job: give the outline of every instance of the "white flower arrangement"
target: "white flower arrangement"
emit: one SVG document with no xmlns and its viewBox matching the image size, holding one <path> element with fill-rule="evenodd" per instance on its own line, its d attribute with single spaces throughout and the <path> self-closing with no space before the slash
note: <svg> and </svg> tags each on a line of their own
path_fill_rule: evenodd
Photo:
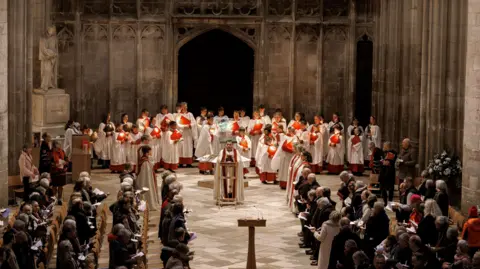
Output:
<svg viewBox="0 0 480 269">
<path fill-rule="evenodd" d="M 460 159 L 456 156 L 450 156 L 446 151 L 442 151 L 444 152 L 434 155 L 433 160 L 430 160 L 427 166 L 423 172 L 422 170 L 422 177 L 437 179 L 442 179 L 446 180 L 455 179 L 457 180 L 457 186 L 462 183 L 460 182 L 461 178 L 462 167 Z"/>
</svg>

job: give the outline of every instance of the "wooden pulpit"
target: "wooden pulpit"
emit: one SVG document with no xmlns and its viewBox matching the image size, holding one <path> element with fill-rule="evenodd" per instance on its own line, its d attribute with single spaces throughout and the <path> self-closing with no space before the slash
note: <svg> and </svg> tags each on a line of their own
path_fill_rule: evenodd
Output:
<svg viewBox="0 0 480 269">
<path fill-rule="evenodd" d="M 238 226 L 241 227 L 248 227 L 249 229 L 249 236 L 248 253 L 247 260 L 246 269 L 256 269 L 255 243 L 255 227 L 266 227 L 266 220 L 264 219 L 238 219 Z"/>
</svg>

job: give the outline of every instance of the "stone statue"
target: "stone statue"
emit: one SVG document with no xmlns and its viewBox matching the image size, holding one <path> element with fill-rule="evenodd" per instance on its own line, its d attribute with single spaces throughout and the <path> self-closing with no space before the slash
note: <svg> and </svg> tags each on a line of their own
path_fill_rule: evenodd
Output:
<svg viewBox="0 0 480 269">
<path fill-rule="evenodd" d="M 50 26 L 47 30 L 45 36 L 40 39 L 39 48 L 39 59 L 41 62 L 41 89 L 46 92 L 50 89 L 57 89 L 58 65 L 58 42 L 56 34 L 56 30 L 55 26 Z"/>
</svg>

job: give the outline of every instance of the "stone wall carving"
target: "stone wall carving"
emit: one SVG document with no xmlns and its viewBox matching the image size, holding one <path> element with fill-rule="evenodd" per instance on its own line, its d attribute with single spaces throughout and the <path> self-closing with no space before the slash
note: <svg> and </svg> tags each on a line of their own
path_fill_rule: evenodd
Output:
<svg viewBox="0 0 480 269">
<path fill-rule="evenodd" d="M 278 0 L 276 1 L 269 1 L 268 12 L 269 15 L 278 16 L 285 16 L 290 15 L 292 14 L 293 6 L 293 1 L 291 0 Z"/>
<path fill-rule="evenodd" d="M 174 5 L 173 11 L 175 15 L 186 16 L 196 15 L 211 16 L 233 15 L 240 16 L 247 16 L 258 15 L 259 8 L 257 0 L 218 0 L 214 1 L 210 0 L 173 0 L 173 7 Z"/>
<path fill-rule="evenodd" d="M 296 12 L 297 16 L 302 17 L 317 17 L 321 15 L 322 7 L 322 1 L 320 0 L 299 0 L 301 1 L 297 1 L 297 7 L 296 5 L 297 10 Z"/>
</svg>

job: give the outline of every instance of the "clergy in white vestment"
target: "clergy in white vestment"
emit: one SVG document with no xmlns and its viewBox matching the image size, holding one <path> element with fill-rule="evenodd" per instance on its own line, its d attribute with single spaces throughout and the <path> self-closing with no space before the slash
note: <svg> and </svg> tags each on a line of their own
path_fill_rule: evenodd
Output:
<svg viewBox="0 0 480 269">
<path fill-rule="evenodd" d="M 174 121 L 170 121 L 169 126 L 169 131 L 166 132 L 167 142 L 164 146 L 162 153 L 162 158 L 164 162 L 164 168 L 167 170 L 173 171 L 178 169 L 179 161 L 180 143 L 182 142 L 183 138 L 182 132 L 177 129 L 177 123 Z"/>
<path fill-rule="evenodd" d="M 328 164 L 327 169 L 330 174 L 338 174 L 344 170 L 344 157 L 345 159 L 344 144 L 343 137 L 341 133 L 341 129 L 340 125 L 334 125 L 334 133 L 330 136 L 329 141 L 329 150 L 326 161 Z"/>
<path fill-rule="evenodd" d="M 304 152 L 304 148 L 303 147 L 300 143 L 296 143 L 295 145 L 294 143 L 294 150 L 293 154 L 294 154 L 289 164 L 288 174 L 287 179 L 286 193 L 286 197 L 287 205 L 288 205 L 289 198 L 291 189 L 294 181 L 293 175 L 295 171 L 297 166 L 299 166 L 302 162 L 302 153 Z"/>
<path fill-rule="evenodd" d="M 350 170 L 353 174 L 359 175 L 363 174 L 364 170 L 363 144 L 363 137 L 359 127 L 357 127 L 353 129 L 353 134 L 350 138 L 349 144 L 350 148 L 348 155 L 349 166 Z"/>
<path fill-rule="evenodd" d="M 201 107 L 200 110 L 200 115 L 196 117 L 197 129 L 199 136 L 201 131 L 201 130 L 203 126 L 206 122 L 207 121 L 207 117 L 208 111 L 206 107 Z"/>
<path fill-rule="evenodd" d="M 111 159 L 112 155 L 113 143 L 113 133 L 115 129 L 115 125 L 110 120 L 110 112 L 103 118 L 103 122 L 99 124 L 98 133 L 98 138 L 94 144 L 94 148 L 95 152 L 99 158 L 102 162 L 104 169 L 109 168 L 109 163 Z"/>
<path fill-rule="evenodd" d="M 156 176 L 154 168 L 154 162 L 152 159 L 152 149 L 148 146 L 143 146 L 139 151 L 139 155 L 136 184 L 137 189 L 141 190 L 144 188 L 150 189 L 142 195 L 148 205 L 149 210 L 155 211 L 159 211 L 161 206 L 161 200 L 159 196 L 158 187 Z"/>
<path fill-rule="evenodd" d="M 126 147 L 128 139 L 127 134 L 123 131 L 122 126 L 121 124 L 117 124 L 115 134 L 114 132 L 113 150 L 113 154 L 112 159 L 110 165 L 110 170 L 113 172 L 123 172 L 124 170 L 124 166 L 126 162 Z"/>
<path fill-rule="evenodd" d="M 251 159 L 251 141 L 249 137 L 245 135 L 246 131 L 247 130 L 243 127 L 242 126 L 239 130 L 239 134 L 235 137 L 236 141 L 236 145 L 235 146 L 242 156 L 248 159 Z M 244 167 L 243 169 L 244 175 L 249 173 L 248 167 Z"/>
<path fill-rule="evenodd" d="M 368 145 L 372 142 L 375 144 L 375 148 L 381 148 L 381 131 L 380 127 L 376 124 L 376 119 L 373 115 L 370 118 L 370 124 L 366 127 L 365 131 L 364 148 L 364 153 L 365 165 L 369 166 L 370 158 L 372 154 L 371 150 L 370 150 Z"/>
<path fill-rule="evenodd" d="M 65 128 L 65 132 L 64 136 L 65 136 L 63 147 L 65 154 L 68 158 L 70 160 L 71 160 L 72 148 L 72 138 L 73 136 L 76 132 L 74 126 L 73 127 L 74 122 L 71 120 L 69 120 L 66 125 Z"/>
<path fill-rule="evenodd" d="M 308 151 L 312 154 L 311 172 L 317 174 L 323 171 L 324 152 L 324 137 L 326 132 L 327 132 L 326 128 L 323 124 L 319 115 L 314 116 L 314 123 L 310 126 L 308 134 L 309 140 L 309 146 Z"/>
<path fill-rule="evenodd" d="M 236 203 L 243 203 L 244 199 L 244 182 L 243 167 L 241 155 L 238 150 L 235 149 L 232 141 L 227 141 L 225 148 L 221 150 L 217 159 L 214 176 L 214 194 L 213 196 L 217 203 L 223 198 L 235 197 Z M 235 171 L 223 168 L 222 163 L 228 163 L 226 162 L 236 163 L 236 169 Z M 222 177 L 233 177 L 235 174 L 236 180 L 235 184 L 232 179 L 227 180 L 223 180 Z"/>
<path fill-rule="evenodd" d="M 178 125 L 178 129 L 182 132 L 183 140 L 179 145 L 179 164 L 184 166 L 191 167 L 193 160 L 193 152 L 194 146 L 197 142 L 198 136 L 197 126 L 196 121 L 192 113 L 188 112 L 188 107 L 186 102 L 181 102 L 181 111 L 176 117 L 176 121 Z"/>
<path fill-rule="evenodd" d="M 281 136 L 278 144 L 278 149 L 272 159 L 272 169 L 278 170 L 277 179 L 279 181 L 279 185 L 281 189 L 286 189 L 288 180 L 289 170 L 291 166 L 291 161 L 294 156 L 294 146 L 298 143 L 298 139 L 295 133 L 295 129 L 291 126 L 288 130 L 287 134 Z"/>
<path fill-rule="evenodd" d="M 260 115 L 258 111 L 254 111 L 253 114 L 253 118 L 254 119 L 250 120 L 249 125 L 247 129 L 251 142 L 252 146 L 252 160 L 250 165 L 251 167 L 255 167 L 256 159 L 255 161 L 255 156 L 257 149 L 258 144 L 260 137 L 262 134 L 265 123 L 264 122 L 260 117 Z"/>
<path fill-rule="evenodd" d="M 142 109 L 141 114 L 141 115 L 137 120 L 136 125 L 137 125 L 140 132 L 144 133 L 146 128 L 149 127 L 150 127 L 150 122 L 149 113 L 147 109 Z"/>
<path fill-rule="evenodd" d="M 346 150 L 347 148 L 347 162 L 349 162 L 349 159 L 351 147 L 351 139 L 354 134 L 354 129 L 357 128 L 359 129 L 361 135 L 362 135 L 363 137 L 364 133 L 363 127 L 359 126 L 359 122 L 357 118 L 355 117 L 354 117 L 351 124 L 347 127 L 347 130 L 345 134 L 345 138 L 347 141 Z"/>
<path fill-rule="evenodd" d="M 265 106 L 262 104 L 260 104 L 258 108 L 259 114 L 260 114 L 260 118 L 264 121 L 265 124 L 271 124 L 271 119 L 265 111 Z"/>
<path fill-rule="evenodd" d="M 274 134 L 278 133 L 279 126 L 283 126 L 283 129 L 284 131 L 287 130 L 287 126 L 286 121 L 283 117 L 281 113 L 282 112 L 276 112 L 272 120 L 272 131 Z"/>
<path fill-rule="evenodd" d="M 215 125 L 216 124 L 220 124 L 220 123 L 229 121 L 229 119 L 227 115 L 225 115 L 224 109 L 223 107 L 219 107 L 218 109 L 218 113 L 214 118 Z"/>
<path fill-rule="evenodd" d="M 163 150 L 166 146 L 164 145 L 168 144 L 168 138 L 167 134 L 166 134 L 169 129 L 169 124 L 170 122 L 175 120 L 173 115 L 172 114 L 168 112 L 168 108 L 166 105 L 162 105 L 161 108 L 160 113 L 157 114 L 154 120 L 154 126 L 158 127 L 161 131 L 160 146 L 158 150 L 158 154 L 161 158 L 160 163 L 162 167 L 164 162 L 163 159 Z"/>
<path fill-rule="evenodd" d="M 132 127 L 129 137 L 128 149 L 127 154 L 127 163 L 131 163 L 133 170 L 136 170 L 138 162 L 138 152 L 139 146 L 141 143 L 141 139 L 143 135 L 144 134 L 138 131 L 138 125 L 137 127 L 135 123 Z"/>
<path fill-rule="evenodd" d="M 271 124 L 267 124 L 263 130 L 263 134 L 260 138 L 258 144 L 255 158 L 257 161 L 257 165 L 259 172 L 260 177 L 260 181 L 265 184 L 268 182 L 277 183 L 277 169 L 272 169 L 272 160 L 277 150 L 278 145 L 276 140 L 272 133 L 272 128 Z"/>
<path fill-rule="evenodd" d="M 335 125 L 336 127 L 337 125 L 341 127 L 340 129 L 342 136 L 344 133 L 344 124 L 341 122 L 338 111 L 332 115 L 332 119 L 329 123 L 328 126 L 328 130 L 330 135 L 334 133 L 335 129 Z"/>
<path fill-rule="evenodd" d="M 206 123 L 202 127 L 197 144 L 195 151 L 195 157 L 200 158 L 209 155 L 218 154 L 220 150 L 220 143 L 218 135 L 218 126 L 214 122 L 212 115 L 208 115 Z M 198 166 L 201 174 L 212 172 L 213 166 L 209 160 L 204 161 L 200 161 Z"/>
<path fill-rule="evenodd" d="M 240 119 L 241 127 L 248 128 L 248 126 L 250 122 L 250 117 L 246 115 L 246 112 L 244 108 L 242 108 L 239 110 L 240 114 Z"/>
<path fill-rule="evenodd" d="M 301 175 L 304 168 L 309 168 L 309 165 L 311 161 L 311 155 L 308 151 L 303 151 L 298 159 L 294 165 L 292 172 L 290 176 L 289 181 L 290 186 L 286 188 L 288 188 L 287 195 L 288 201 L 288 205 L 291 211 L 291 212 L 296 213 L 297 209 L 295 205 L 295 197 L 298 193 L 298 191 L 295 187 L 299 180 Z M 300 150 L 304 150 L 302 149 L 300 148 Z"/>
</svg>

